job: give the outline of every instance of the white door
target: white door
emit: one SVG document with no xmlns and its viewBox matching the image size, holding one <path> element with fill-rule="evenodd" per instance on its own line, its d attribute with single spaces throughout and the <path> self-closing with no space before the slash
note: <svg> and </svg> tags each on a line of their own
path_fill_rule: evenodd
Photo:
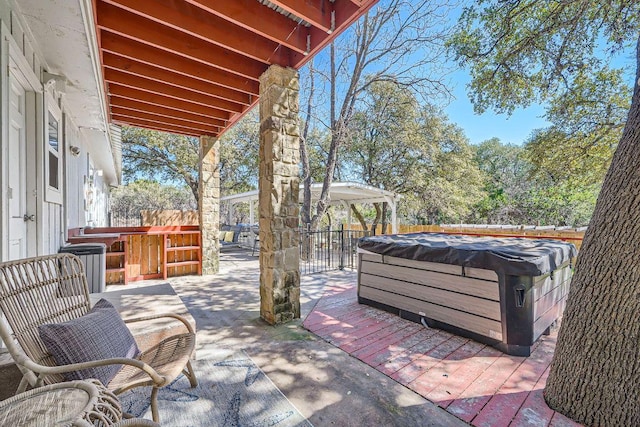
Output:
<svg viewBox="0 0 640 427">
<path fill-rule="evenodd" d="M 28 213 L 26 205 L 26 157 L 27 153 L 26 146 L 26 93 L 24 88 L 11 73 L 9 79 L 9 130 L 8 153 L 8 176 L 6 192 L 7 196 L 7 211 L 9 215 L 8 234 L 8 261 L 27 257 L 27 221 L 34 220 L 33 213 Z"/>
</svg>

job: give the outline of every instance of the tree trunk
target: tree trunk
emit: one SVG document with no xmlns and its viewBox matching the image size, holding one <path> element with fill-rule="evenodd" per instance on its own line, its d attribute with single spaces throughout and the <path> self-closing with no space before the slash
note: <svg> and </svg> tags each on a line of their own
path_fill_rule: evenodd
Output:
<svg viewBox="0 0 640 427">
<path fill-rule="evenodd" d="M 382 212 L 380 207 L 380 203 L 373 203 L 376 213 L 376 215 L 372 223 L 371 228 L 372 233 L 375 235 L 377 234 L 377 226 L 380 221 L 381 216 Z"/>
<path fill-rule="evenodd" d="M 185 176 L 184 178 L 185 180 L 188 184 L 191 190 L 197 205 L 199 207 L 200 205 L 198 189 L 199 187 L 199 178 L 195 179 L 194 178 Z"/>
<path fill-rule="evenodd" d="M 333 181 L 337 162 L 339 148 L 344 142 L 353 110 L 360 91 L 358 88 L 359 82 L 365 67 L 367 55 L 372 41 L 367 35 L 369 34 L 369 18 L 367 12 L 362 21 L 363 30 L 358 39 L 358 48 L 354 60 L 355 64 L 353 72 L 341 106 L 338 112 L 337 104 L 338 68 L 336 62 L 336 54 L 335 43 L 331 41 L 329 54 L 330 58 L 330 107 L 331 141 L 326 164 L 322 189 L 316 205 L 316 211 L 311 220 L 311 228 L 316 230 L 322 216 L 328 207 L 330 199 L 330 188 Z"/>
<path fill-rule="evenodd" d="M 332 183 L 337 160 L 338 147 L 342 139 L 342 117 L 336 120 L 336 83 L 337 79 L 336 70 L 335 45 L 333 41 L 330 45 L 330 112 L 331 134 L 331 142 L 327 158 L 322 189 L 316 205 L 316 212 L 312 217 L 310 222 L 312 230 L 317 230 L 321 217 L 326 211 L 329 205 L 330 188 Z M 305 192 L 305 201 L 308 196 Z"/>
<path fill-rule="evenodd" d="M 386 234 L 387 232 L 388 220 L 387 222 L 388 203 L 383 201 L 382 206 L 382 217 L 381 234 Z"/>
<path fill-rule="evenodd" d="M 306 225 L 311 223 L 311 191 L 310 189 L 312 182 L 308 152 L 307 141 L 310 126 L 312 107 L 312 102 L 315 91 L 315 75 L 313 65 L 313 59 L 311 59 L 308 65 L 309 69 L 309 79 L 310 83 L 308 103 L 306 109 L 306 117 L 302 134 L 300 141 L 300 156 L 302 167 L 303 193 L 303 198 L 301 212 L 302 223 Z"/>
<path fill-rule="evenodd" d="M 351 204 L 350 207 L 352 211 L 361 225 L 363 229 L 363 231 L 367 231 L 368 227 L 365 219 L 363 215 L 359 212 L 354 204 Z"/>
<path fill-rule="evenodd" d="M 636 72 L 636 82 L 632 102 L 624 132 L 607 174 L 579 255 L 544 397 L 549 406 L 581 423 L 591 426 L 639 426 L 640 420 L 640 263 L 636 252 L 640 243 L 640 91 L 640 66 Z M 640 38 L 635 52 L 640 59 Z"/>
</svg>

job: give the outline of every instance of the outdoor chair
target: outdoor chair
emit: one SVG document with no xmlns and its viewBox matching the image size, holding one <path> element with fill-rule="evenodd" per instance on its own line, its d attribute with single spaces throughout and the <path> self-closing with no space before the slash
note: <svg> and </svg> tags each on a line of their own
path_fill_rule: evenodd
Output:
<svg viewBox="0 0 640 427">
<path fill-rule="evenodd" d="M 257 229 L 252 228 L 251 230 L 254 235 L 254 239 L 252 249 L 252 256 L 254 256 L 256 251 L 256 249 L 260 250 L 260 245 L 259 230 Z"/>
<path fill-rule="evenodd" d="M 37 387 L 73 379 L 84 379 L 81 374 L 104 374 L 105 370 L 112 372 L 111 377 L 104 385 L 116 395 L 136 387 L 151 386 L 151 407 L 153 420 L 158 422 L 157 394 L 159 389 L 169 384 L 183 372 L 195 388 L 197 381 L 190 360 L 195 344 L 195 332 L 187 320 L 177 314 L 164 314 L 140 317 L 123 321 L 117 312 L 102 322 L 83 323 L 87 329 L 103 327 L 107 331 L 101 331 L 96 339 L 85 339 L 66 336 L 58 342 L 64 351 L 84 353 L 95 351 L 107 353 L 130 337 L 137 356 L 132 357 L 112 356 L 68 364 L 55 363 L 62 356 L 50 353 L 51 339 L 40 335 L 50 327 L 71 328 L 87 319 L 96 312 L 111 313 L 113 307 L 97 310 L 103 299 L 92 310 L 87 282 L 82 262 L 77 256 L 70 254 L 57 254 L 14 261 L 0 263 L 0 308 L 7 322 L 0 322 L 0 335 L 14 361 L 24 375 L 16 393 L 24 392 L 28 386 Z M 184 324 L 184 332 L 166 338 L 140 353 L 125 323 L 157 320 L 162 318 L 172 318 Z M 111 326 L 115 321 L 122 325 L 123 331 Z"/>
</svg>

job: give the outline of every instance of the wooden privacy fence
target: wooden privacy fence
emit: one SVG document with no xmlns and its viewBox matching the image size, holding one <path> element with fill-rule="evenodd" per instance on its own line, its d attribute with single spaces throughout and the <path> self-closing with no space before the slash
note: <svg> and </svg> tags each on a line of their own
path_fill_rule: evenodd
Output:
<svg viewBox="0 0 640 427">
<path fill-rule="evenodd" d="M 86 229 L 83 237 L 90 239 L 94 234 L 96 242 L 102 240 L 107 242 L 106 265 L 106 284 L 126 283 L 133 281 L 152 279 L 164 279 L 172 277 L 202 273 L 201 239 L 198 226 L 167 226 L 165 227 L 128 227 L 98 228 Z M 99 238 L 106 235 L 115 236 L 108 240 Z"/>
<path fill-rule="evenodd" d="M 548 226 L 527 226 L 499 225 L 467 224 L 460 225 L 452 224 L 443 224 L 441 225 L 399 225 L 398 230 L 399 234 L 421 232 L 431 232 L 451 234 L 460 234 L 478 236 L 503 237 L 519 237 L 530 238 L 553 239 L 566 241 L 575 245 L 579 251 L 581 246 L 586 227 L 575 228 Z M 353 230 L 362 230 L 361 224 L 352 224 L 349 228 Z M 376 228 L 376 235 L 382 234 L 381 225 Z M 390 234 L 390 227 L 387 227 L 387 234 Z"/>
<path fill-rule="evenodd" d="M 195 225 L 199 225 L 198 211 L 196 210 L 183 211 L 179 210 L 145 210 L 140 211 L 141 219 L 141 226 L 172 226 Z"/>
</svg>

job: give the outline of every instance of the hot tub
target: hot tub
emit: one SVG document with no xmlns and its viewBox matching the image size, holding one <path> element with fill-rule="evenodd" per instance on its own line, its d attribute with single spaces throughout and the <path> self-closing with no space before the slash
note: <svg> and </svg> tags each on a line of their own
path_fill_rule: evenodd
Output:
<svg viewBox="0 0 640 427">
<path fill-rule="evenodd" d="M 404 318 L 453 332 L 494 346 L 507 354 L 529 357 L 532 344 L 543 334 L 547 333 L 564 309 L 570 283 L 573 259 L 577 253 L 575 245 L 558 241 L 517 238 L 490 238 L 428 233 L 365 237 L 359 241 L 358 302 L 396 313 Z"/>
</svg>

